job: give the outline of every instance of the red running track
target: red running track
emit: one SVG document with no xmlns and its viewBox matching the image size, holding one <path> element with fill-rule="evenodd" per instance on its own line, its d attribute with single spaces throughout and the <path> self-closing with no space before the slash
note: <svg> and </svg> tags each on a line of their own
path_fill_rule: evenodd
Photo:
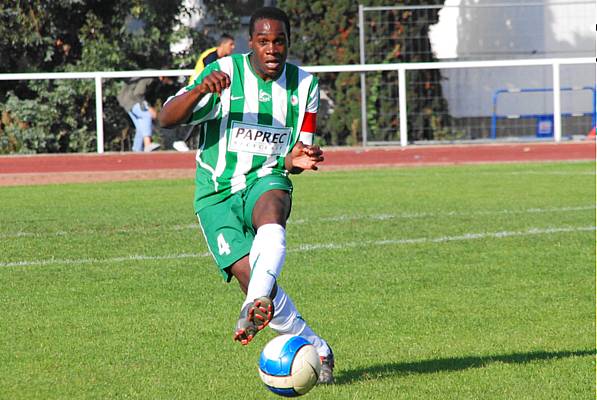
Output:
<svg viewBox="0 0 597 400">
<path fill-rule="evenodd" d="M 149 153 L 62 154 L 17 156 L 0 156 L 0 185 L 49 183 L 139 179 L 148 179 L 192 176 L 195 167 L 194 152 L 183 153 L 166 151 Z M 583 142 L 503 144 L 422 146 L 367 148 L 325 148 L 325 162 L 320 165 L 322 170 L 401 166 L 447 165 L 488 163 L 538 162 L 551 161 L 595 160 L 595 141 L 581 141 Z"/>
</svg>

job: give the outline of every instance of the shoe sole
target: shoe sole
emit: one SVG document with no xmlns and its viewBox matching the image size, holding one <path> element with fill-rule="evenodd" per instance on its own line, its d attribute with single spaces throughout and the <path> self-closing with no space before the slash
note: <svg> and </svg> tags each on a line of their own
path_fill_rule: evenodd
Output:
<svg viewBox="0 0 597 400">
<path fill-rule="evenodd" d="M 234 335 L 234 340 L 239 341 L 242 345 L 246 345 L 250 343 L 259 331 L 263 330 L 269 323 L 273 317 L 274 312 L 273 303 L 271 299 L 267 297 L 261 297 L 254 300 L 252 304 L 249 303 L 241 312 Z M 261 312 L 257 314 L 255 312 L 256 307 Z"/>
</svg>

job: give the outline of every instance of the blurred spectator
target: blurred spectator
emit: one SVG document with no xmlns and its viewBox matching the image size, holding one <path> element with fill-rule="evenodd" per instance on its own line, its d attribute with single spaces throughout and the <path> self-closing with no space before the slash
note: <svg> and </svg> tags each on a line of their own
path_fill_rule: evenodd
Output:
<svg viewBox="0 0 597 400">
<path fill-rule="evenodd" d="M 217 43 L 217 47 L 213 47 L 206 50 L 201 53 L 198 58 L 195 66 L 194 71 L 189 80 L 189 85 L 193 83 L 194 81 L 208 64 L 215 61 L 220 58 L 231 55 L 235 47 L 235 43 L 234 39 L 230 34 L 223 33 Z"/>
<path fill-rule="evenodd" d="M 157 117 L 157 112 L 153 104 L 149 99 L 152 92 L 156 91 L 160 83 L 171 84 L 172 80 L 168 77 L 159 77 L 159 79 L 153 78 L 132 78 L 124 85 L 117 97 L 118 102 L 127 112 L 135 127 L 135 133 L 132 150 L 136 152 L 144 151 L 149 152 L 155 150 L 161 145 L 152 141 L 153 121 Z"/>
</svg>

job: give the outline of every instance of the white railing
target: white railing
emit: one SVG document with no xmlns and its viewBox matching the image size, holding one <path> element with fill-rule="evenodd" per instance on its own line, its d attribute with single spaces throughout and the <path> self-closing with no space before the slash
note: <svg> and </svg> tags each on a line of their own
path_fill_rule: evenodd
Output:
<svg viewBox="0 0 597 400">
<path fill-rule="evenodd" d="M 560 66 L 575 64 L 595 64 L 595 58 L 584 58 L 531 59 L 521 60 L 462 61 L 446 62 L 416 63 L 375 64 L 315 66 L 307 66 L 303 68 L 312 73 L 349 72 L 363 72 L 398 71 L 399 82 L 400 146 L 406 146 L 408 142 L 407 122 L 406 75 L 407 70 L 449 69 L 460 68 L 487 68 L 537 66 L 552 66 L 554 127 L 554 141 L 559 142 L 562 138 L 561 113 L 560 78 Z M 103 153 L 104 143 L 103 122 L 102 79 L 111 78 L 149 77 L 170 76 L 189 76 L 193 71 L 189 69 L 182 70 L 151 70 L 129 71 L 85 72 L 46 73 L 16 73 L 0 74 L 0 80 L 34 80 L 57 79 L 95 79 L 97 152 Z M 363 137 L 363 145 L 367 146 L 366 137 Z"/>
<path fill-rule="evenodd" d="M 104 153 L 103 107 L 103 102 L 102 79 L 109 78 L 155 77 L 164 76 L 190 76 L 194 71 L 190 69 L 186 70 L 152 70 L 130 71 L 82 72 L 46 73 L 16 73 L 0 74 L 0 80 L 35 80 L 58 79 L 95 79 L 96 125 L 97 153 Z"/>
</svg>

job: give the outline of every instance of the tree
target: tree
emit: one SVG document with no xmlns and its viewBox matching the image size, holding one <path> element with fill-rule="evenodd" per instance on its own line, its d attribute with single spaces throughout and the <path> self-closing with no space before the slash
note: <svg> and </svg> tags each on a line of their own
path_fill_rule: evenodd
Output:
<svg viewBox="0 0 597 400">
<path fill-rule="evenodd" d="M 343 64 L 356 64 L 360 62 L 358 40 L 359 35 L 358 18 L 358 3 L 348 0 L 323 0 L 307 2 L 296 0 L 279 0 L 278 5 L 290 14 L 294 40 L 291 48 L 291 56 L 298 58 L 302 63 L 310 65 Z M 430 25 L 438 21 L 438 10 L 429 10 L 424 13 L 405 11 L 387 11 L 383 24 L 373 20 L 366 20 L 365 30 L 372 38 L 366 42 L 367 63 L 417 62 L 434 60 L 427 34 Z M 358 73 L 336 73 L 320 75 L 320 86 L 333 100 L 334 112 L 323 118 L 321 125 L 324 141 L 333 144 L 356 144 L 360 139 L 360 81 Z M 446 117 L 447 103 L 442 97 L 439 70 L 409 72 L 408 79 L 409 116 L 411 139 L 430 138 L 443 130 L 448 122 Z M 397 101 L 397 74 L 393 72 L 367 73 L 368 103 L 368 129 L 375 138 L 381 140 L 397 139 L 398 134 Z M 428 0 L 424 1 L 402 1 L 401 5 L 442 5 L 444 0 Z M 383 1 L 371 0 L 362 2 L 365 6 L 385 5 Z M 380 113 L 391 108 L 393 113 Z M 418 35 L 410 35 L 415 30 Z M 418 39 L 409 39 L 414 36 Z"/>
<path fill-rule="evenodd" d="M 180 23 L 179 16 L 192 11 L 183 5 L 183 1 L 135 0 L 58 0 L 54 1 L 34 0 L 27 2 L 13 0 L 3 2 L 0 9 L 0 72 L 42 72 L 130 70 L 187 67 L 194 63 L 195 52 L 173 56 L 170 52 L 170 45 L 182 38 L 192 38 L 194 47 L 204 47 L 211 43 L 205 32 L 196 32 Z M 38 81 L 0 81 L 0 109 L 2 116 L 0 127 L 0 153 L 15 152 L 42 152 L 93 151 L 95 147 L 95 101 L 94 83 L 90 80 L 42 80 Z M 105 142 L 108 149 L 117 147 L 123 127 L 127 127 L 127 116 L 114 100 L 122 82 L 117 80 L 104 80 L 104 122 Z"/>
<path fill-rule="evenodd" d="M 359 62 L 357 16 L 358 4 L 350 0 L 323 0 L 307 2 L 296 0 L 283 0 L 276 3 L 287 12 L 291 20 L 291 37 L 290 56 L 299 59 L 302 63 L 311 65 L 354 64 Z M 334 145 L 347 143 L 356 144 L 360 126 L 359 107 L 360 91 L 358 74 L 350 73 L 332 73 L 320 75 L 320 89 L 331 97 L 334 105 L 334 113 L 322 115 L 323 119 L 319 124 L 323 141 Z"/>
</svg>

